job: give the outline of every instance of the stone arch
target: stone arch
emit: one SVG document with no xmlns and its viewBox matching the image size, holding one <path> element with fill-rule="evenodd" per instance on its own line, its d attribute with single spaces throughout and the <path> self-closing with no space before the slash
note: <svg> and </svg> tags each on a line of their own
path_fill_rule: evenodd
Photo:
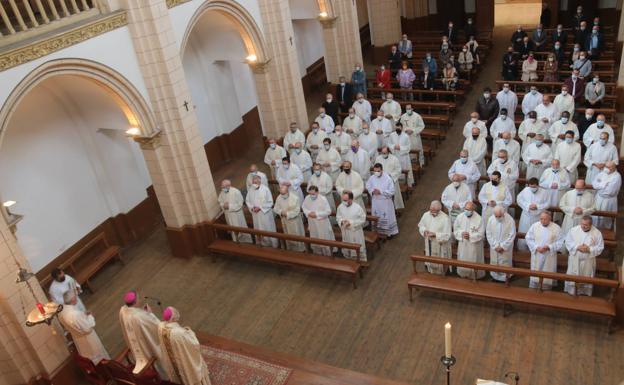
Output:
<svg viewBox="0 0 624 385">
<path fill-rule="evenodd" d="M 266 63 L 269 59 L 266 46 L 263 35 L 259 27 L 249 12 L 234 0 L 208 0 L 197 9 L 191 19 L 187 27 L 183 37 L 180 52 L 184 52 L 190 35 L 197 23 L 207 11 L 217 12 L 229 19 L 236 28 L 242 39 L 248 55 L 255 55 L 258 63 Z"/>
<path fill-rule="evenodd" d="M 140 129 L 142 135 L 147 136 L 158 131 L 153 115 L 142 95 L 138 91 L 126 78 L 111 68 L 91 60 L 79 59 L 57 59 L 45 63 L 31 71 L 15 88 L 11 93 L 0 110 L 0 145 L 11 118 L 17 107 L 25 96 L 40 83 L 49 78 L 60 75 L 76 75 L 90 80 L 106 91 L 121 109 L 128 120 L 129 125 Z"/>
</svg>

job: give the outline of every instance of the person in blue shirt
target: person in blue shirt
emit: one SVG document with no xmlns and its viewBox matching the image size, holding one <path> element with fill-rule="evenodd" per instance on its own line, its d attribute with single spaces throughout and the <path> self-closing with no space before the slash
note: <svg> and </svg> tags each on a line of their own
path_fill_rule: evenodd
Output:
<svg viewBox="0 0 624 385">
<path fill-rule="evenodd" d="M 366 96 L 367 91 L 366 74 L 361 65 L 357 64 L 353 73 L 351 77 L 351 82 L 353 90 L 353 94 L 361 93 Z"/>
<path fill-rule="evenodd" d="M 429 69 L 429 73 L 435 77 L 438 69 L 436 60 L 432 56 L 430 52 L 427 52 L 422 64 L 423 69 L 428 68 Z"/>
</svg>

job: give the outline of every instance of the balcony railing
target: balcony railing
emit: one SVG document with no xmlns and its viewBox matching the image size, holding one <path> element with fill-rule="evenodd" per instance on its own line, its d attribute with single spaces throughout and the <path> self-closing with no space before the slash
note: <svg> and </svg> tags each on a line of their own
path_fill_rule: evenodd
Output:
<svg viewBox="0 0 624 385">
<path fill-rule="evenodd" d="M 5 46 L 9 44 L 41 34 L 46 33 L 50 30 L 98 15 L 100 11 L 96 0 L 0 0 L 0 46 Z"/>
</svg>

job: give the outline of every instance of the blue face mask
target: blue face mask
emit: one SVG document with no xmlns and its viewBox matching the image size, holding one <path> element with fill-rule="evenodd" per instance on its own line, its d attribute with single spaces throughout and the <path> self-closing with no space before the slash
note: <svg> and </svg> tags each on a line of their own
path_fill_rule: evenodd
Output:
<svg viewBox="0 0 624 385">
<path fill-rule="evenodd" d="M 315 170 L 314 173 L 316 176 L 320 176 L 321 175 L 321 171 L 319 170 Z"/>
<path fill-rule="evenodd" d="M 607 144 L 607 140 L 605 139 L 600 139 L 599 141 L 602 146 L 605 146 Z"/>
<path fill-rule="evenodd" d="M 290 169 L 289 168 L 289 164 L 283 164 L 283 168 L 286 170 Z"/>
<path fill-rule="evenodd" d="M 510 143 L 510 139 L 503 139 L 503 141 L 506 145 Z"/>
<path fill-rule="evenodd" d="M 566 117 L 562 117 L 561 120 L 561 121 L 563 124 L 567 124 L 569 120 L 570 119 Z"/>
<path fill-rule="evenodd" d="M 460 157 L 461 163 L 466 164 L 468 160 L 468 158 L 466 158 L 462 157 L 461 159 Z"/>
<path fill-rule="evenodd" d="M 311 200 L 316 200 L 317 199 L 317 195 L 310 195 Z"/>
<path fill-rule="evenodd" d="M 276 147 L 276 144 L 272 143 L 271 145 L 270 143 L 270 148 L 273 149 L 277 148 Z"/>
<path fill-rule="evenodd" d="M 569 144 L 573 143 L 574 139 L 575 138 L 566 137 L 565 140 L 565 142 Z"/>
<path fill-rule="evenodd" d="M 465 214 L 467 217 L 471 217 L 473 215 L 473 211 L 467 210 L 465 210 Z"/>
<path fill-rule="evenodd" d="M 228 188 L 223 188 L 223 192 L 227 194 L 228 193 L 230 189 Z"/>
<path fill-rule="evenodd" d="M 604 123 L 605 125 L 604 121 L 598 120 L 597 123 L 596 123 L 599 128 L 600 128 L 604 127 Z"/>
<path fill-rule="evenodd" d="M 300 149 L 295 149 L 295 153 L 298 154 L 299 154 L 303 151 Z"/>
<path fill-rule="evenodd" d="M 535 143 L 537 147 L 540 147 L 543 143 L 544 142 L 540 140 L 536 140 Z"/>
<path fill-rule="evenodd" d="M 533 96 L 534 95 L 537 93 L 537 90 L 530 90 L 530 92 Z"/>
</svg>

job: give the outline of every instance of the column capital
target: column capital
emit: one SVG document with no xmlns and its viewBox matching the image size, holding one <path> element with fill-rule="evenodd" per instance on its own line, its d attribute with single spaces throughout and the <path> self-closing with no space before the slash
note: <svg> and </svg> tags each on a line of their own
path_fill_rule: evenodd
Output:
<svg viewBox="0 0 624 385">
<path fill-rule="evenodd" d="M 254 74 L 263 74 L 267 72 L 269 63 L 271 62 L 271 58 L 267 60 L 262 62 L 248 62 L 248 64 Z"/>
<path fill-rule="evenodd" d="M 159 147 L 160 147 L 162 130 L 158 130 L 146 136 L 136 136 L 132 139 L 137 142 L 143 150 L 154 150 Z"/>
<path fill-rule="evenodd" d="M 337 17 L 337 16 L 332 17 L 326 16 L 328 17 L 323 17 L 319 16 L 318 19 L 321 24 L 322 24 L 323 28 L 334 28 L 336 23 Z"/>
</svg>

